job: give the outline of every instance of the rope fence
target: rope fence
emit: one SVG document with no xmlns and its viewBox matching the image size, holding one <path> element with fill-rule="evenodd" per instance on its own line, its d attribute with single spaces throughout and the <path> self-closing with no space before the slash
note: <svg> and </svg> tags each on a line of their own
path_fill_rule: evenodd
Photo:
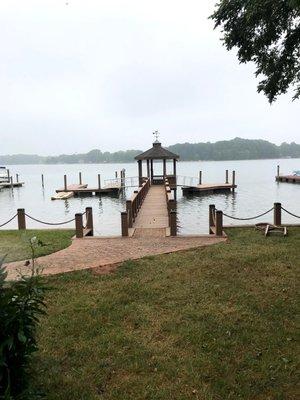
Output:
<svg viewBox="0 0 300 400">
<path fill-rule="evenodd" d="M 272 209 L 267 210 L 267 211 L 253 217 L 245 217 L 243 218 L 239 217 L 235 217 L 227 214 L 223 212 L 223 215 L 227 217 L 228 218 L 235 220 L 239 220 L 244 221 L 256 219 L 268 214 L 269 213 L 274 210 L 274 207 L 270 208 Z"/>
<path fill-rule="evenodd" d="M 283 207 L 280 208 L 288 214 L 296 218 L 299 218 L 300 220 L 300 216 L 293 213 L 287 210 Z"/>
<path fill-rule="evenodd" d="M 59 226 L 67 224 L 72 222 L 75 221 L 75 217 L 69 220 L 61 222 L 55 222 L 57 223 L 52 222 L 48 222 L 40 220 L 29 215 L 30 214 L 25 213 L 25 217 L 26 216 L 30 219 L 36 222 L 47 225 L 55 226 Z"/>
<path fill-rule="evenodd" d="M 0 228 L 8 224 L 17 217 L 18 214 L 15 214 L 14 216 L 4 223 L 0 224 Z"/>
</svg>

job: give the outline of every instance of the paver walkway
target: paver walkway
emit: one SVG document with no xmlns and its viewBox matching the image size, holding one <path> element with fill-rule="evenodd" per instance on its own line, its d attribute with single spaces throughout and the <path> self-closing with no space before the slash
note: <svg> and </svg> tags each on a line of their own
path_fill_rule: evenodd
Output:
<svg viewBox="0 0 300 400">
<path fill-rule="evenodd" d="M 98 272 L 103 273 L 107 273 L 114 269 L 113 265 L 123 262 L 129 259 L 137 259 L 149 255 L 163 254 L 197 247 L 210 245 L 222 242 L 226 240 L 225 238 L 219 238 L 211 236 L 193 237 L 178 237 L 138 237 L 128 238 L 124 237 L 108 238 L 94 238 L 74 239 L 71 245 L 67 248 L 52 254 L 38 258 L 37 264 L 43 268 L 42 274 L 55 274 L 98 267 Z M 28 267 L 24 267 L 24 262 L 15 262 L 6 264 L 9 280 L 18 278 L 18 269 L 24 273 L 28 272 Z"/>
<path fill-rule="evenodd" d="M 165 187 L 162 185 L 154 185 L 150 187 L 141 208 L 133 225 L 133 228 L 135 228 L 135 232 L 134 236 L 140 237 L 147 236 L 166 236 L 166 229 L 169 225 L 168 214 L 165 191 Z"/>
</svg>

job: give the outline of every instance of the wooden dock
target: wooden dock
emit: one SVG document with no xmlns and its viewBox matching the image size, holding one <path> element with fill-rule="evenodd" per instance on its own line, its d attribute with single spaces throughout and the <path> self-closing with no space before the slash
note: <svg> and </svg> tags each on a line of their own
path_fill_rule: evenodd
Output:
<svg viewBox="0 0 300 400">
<path fill-rule="evenodd" d="M 19 188 L 23 186 L 24 184 L 24 182 L 4 182 L 0 183 L 0 189 L 11 188 Z"/>
<path fill-rule="evenodd" d="M 151 186 L 143 203 L 133 224 L 134 232 L 133 237 L 151 237 L 166 236 L 167 232 L 166 231 L 169 226 L 169 221 L 167 205 L 165 191 L 165 187 L 162 185 L 155 185 Z"/>
<path fill-rule="evenodd" d="M 121 188 L 120 186 L 105 186 L 101 188 L 90 187 L 89 188 L 87 184 L 71 184 L 64 188 L 60 188 L 56 190 L 56 195 L 52 196 L 51 200 L 64 200 L 69 198 L 78 196 L 82 195 L 93 196 L 91 195 L 110 194 L 118 194 Z"/>
<path fill-rule="evenodd" d="M 276 181 L 278 182 L 295 183 L 293 184 L 298 183 L 299 185 L 300 181 L 300 176 L 296 175 L 278 175 L 280 176 L 276 176 Z"/>
<path fill-rule="evenodd" d="M 183 186 L 182 189 L 183 194 L 193 193 L 206 194 L 210 193 L 227 192 L 234 191 L 237 187 L 237 185 L 229 183 L 211 184 L 207 183 L 209 184 L 200 184 L 193 186 Z"/>
</svg>

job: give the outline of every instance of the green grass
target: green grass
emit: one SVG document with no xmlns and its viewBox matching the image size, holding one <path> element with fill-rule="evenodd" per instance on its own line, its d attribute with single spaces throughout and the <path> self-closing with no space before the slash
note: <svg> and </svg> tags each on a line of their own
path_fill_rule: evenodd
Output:
<svg viewBox="0 0 300 400">
<path fill-rule="evenodd" d="M 6 255 L 5 262 L 17 261 L 26 259 L 30 257 L 30 248 L 28 243 L 29 239 L 35 236 L 43 242 L 44 246 L 39 246 L 36 250 L 37 257 L 49 254 L 67 247 L 71 244 L 71 238 L 74 234 L 74 230 L 28 230 L 24 231 L 10 230 L 4 230 L 0 232 L 0 257 Z"/>
<path fill-rule="evenodd" d="M 229 230 L 229 243 L 172 254 L 145 258 L 139 261 L 127 261 L 113 274 L 101 276 L 86 271 L 46 278 L 54 289 L 48 293 L 48 316 L 42 320 L 38 341 L 40 349 L 34 360 L 34 378 L 35 388 L 45 393 L 48 400 L 119 400 L 173 400 L 198 399 L 205 400 L 244 399 L 266 400 L 270 399 L 287 400 L 299 398 L 296 389 L 296 315 L 299 310 L 296 285 L 300 262 L 300 229 L 289 229 L 289 237 L 265 237 L 258 231 L 234 229 Z"/>
</svg>

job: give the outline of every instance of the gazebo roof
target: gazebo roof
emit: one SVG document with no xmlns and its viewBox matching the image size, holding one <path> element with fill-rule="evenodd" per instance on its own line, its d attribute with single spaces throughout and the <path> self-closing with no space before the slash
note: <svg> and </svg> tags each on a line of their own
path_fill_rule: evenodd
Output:
<svg viewBox="0 0 300 400">
<path fill-rule="evenodd" d="M 162 147 L 160 142 L 157 140 L 153 143 L 153 147 L 146 151 L 140 154 L 135 157 L 136 160 L 149 160 L 154 159 L 152 160 L 159 159 L 179 159 L 179 155 L 173 153 L 166 149 Z"/>
</svg>

